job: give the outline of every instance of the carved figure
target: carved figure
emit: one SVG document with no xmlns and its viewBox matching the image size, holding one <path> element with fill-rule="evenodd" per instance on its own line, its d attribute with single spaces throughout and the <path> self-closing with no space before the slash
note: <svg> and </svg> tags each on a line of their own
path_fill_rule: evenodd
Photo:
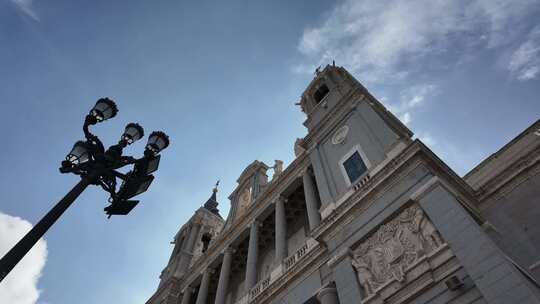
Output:
<svg viewBox="0 0 540 304">
<path fill-rule="evenodd" d="M 427 243 L 432 249 L 438 248 L 443 242 L 438 232 L 432 223 L 426 218 L 424 213 L 421 208 L 416 208 L 414 216 L 414 226 L 415 232 L 419 234 L 423 241 Z"/>
<path fill-rule="evenodd" d="M 360 283 L 368 296 L 377 292 L 378 288 L 391 280 L 402 282 L 406 281 L 406 271 L 411 266 L 422 256 L 433 251 L 443 244 L 441 237 L 419 206 L 413 205 L 405 210 L 394 219 L 380 227 L 354 251 L 353 265 L 356 271 Z"/>
<path fill-rule="evenodd" d="M 274 176 L 279 176 L 283 171 L 283 161 L 281 160 L 275 160 L 274 169 Z"/>
<path fill-rule="evenodd" d="M 373 276 L 368 265 L 360 258 L 357 257 L 357 258 L 352 261 L 354 269 L 355 267 L 359 281 L 359 282 L 364 289 L 365 293 L 369 295 L 370 293 L 371 295 L 374 291 L 373 282 Z"/>
<path fill-rule="evenodd" d="M 295 156 L 297 156 L 297 157 L 306 151 L 306 149 L 304 146 L 304 140 L 300 138 L 297 138 L 295 142 L 294 149 Z"/>
</svg>

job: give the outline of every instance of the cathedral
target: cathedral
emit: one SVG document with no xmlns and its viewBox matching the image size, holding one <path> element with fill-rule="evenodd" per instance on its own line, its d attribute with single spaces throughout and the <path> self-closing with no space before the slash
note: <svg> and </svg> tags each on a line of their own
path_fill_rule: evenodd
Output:
<svg viewBox="0 0 540 304">
<path fill-rule="evenodd" d="M 231 208 L 226 219 L 219 214 L 215 188 L 210 197 L 179 230 L 174 237 L 174 247 L 168 263 L 161 273 L 159 287 L 146 304 L 317 304 L 452 303 L 540 303 L 540 143 L 540 119 L 461 178 L 418 139 L 413 139 L 413 133 L 344 68 L 329 64 L 318 72 L 302 95 L 300 105 L 306 116 L 304 124 L 308 131 L 305 137 L 297 140 L 294 147 L 295 159 L 285 168 L 280 160 L 271 167 L 257 159 L 242 171 L 230 196 Z M 270 180 L 266 172 L 271 168 L 274 174 Z"/>
</svg>

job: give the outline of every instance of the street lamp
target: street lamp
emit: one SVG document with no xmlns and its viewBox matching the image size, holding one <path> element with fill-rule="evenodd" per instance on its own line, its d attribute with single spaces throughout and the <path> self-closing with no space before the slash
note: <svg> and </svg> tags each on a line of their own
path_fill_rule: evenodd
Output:
<svg viewBox="0 0 540 304">
<path fill-rule="evenodd" d="M 138 159 L 130 156 L 123 156 L 122 152 L 125 147 L 132 144 L 144 136 L 144 129 L 138 123 L 128 123 L 118 143 L 105 149 L 100 139 L 89 131 L 89 126 L 105 121 L 116 116 L 118 109 L 114 101 L 108 98 L 100 98 L 85 118 L 83 129 L 86 140 L 76 142 L 59 169 L 61 173 L 72 173 L 80 176 L 81 180 L 7 253 L 0 260 L 0 283 L 7 275 L 85 189 L 90 185 L 97 185 L 102 187 L 110 196 L 108 201 L 110 205 L 103 209 L 108 217 L 115 215 L 127 215 L 140 201 L 130 199 L 146 191 L 154 179 L 153 173 L 158 169 L 160 158 L 159 153 L 169 145 L 169 137 L 161 131 L 153 131 L 149 137 L 143 157 Z M 133 165 L 132 170 L 124 174 L 117 170 L 129 165 Z M 116 191 L 117 179 L 122 181 L 120 188 Z"/>
</svg>

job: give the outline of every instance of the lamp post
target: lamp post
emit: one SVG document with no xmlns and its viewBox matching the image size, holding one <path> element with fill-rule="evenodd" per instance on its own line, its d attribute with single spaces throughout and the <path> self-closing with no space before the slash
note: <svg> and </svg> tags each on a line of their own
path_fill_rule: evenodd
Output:
<svg viewBox="0 0 540 304">
<path fill-rule="evenodd" d="M 144 134 L 143 128 L 135 123 L 129 123 L 117 144 L 111 146 L 106 150 L 99 138 L 89 131 L 89 127 L 114 117 L 118 111 L 116 104 L 109 98 L 100 98 L 85 119 L 83 129 L 86 140 L 76 142 L 59 169 L 61 173 L 72 173 L 80 176 L 81 180 L 9 251 L 0 259 L 0 283 L 35 244 L 89 185 L 98 185 L 110 194 L 109 205 L 103 209 L 108 217 L 115 215 L 126 215 L 137 205 L 139 201 L 129 199 L 146 191 L 155 177 L 150 174 L 157 170 L 160 158 L 159 153 L 169 145 L 168 135 L 160 131 L 151 133 L 148 140 L 143 157 L 138 159 L 122 155 L 123 148 L 142 138 Z M 129 165 L 133 165 L 132 170 L 125 174 L 116 170 Z M 116 188 L 118 178 L 123 182 L 117 192 Z"/>
</svg>

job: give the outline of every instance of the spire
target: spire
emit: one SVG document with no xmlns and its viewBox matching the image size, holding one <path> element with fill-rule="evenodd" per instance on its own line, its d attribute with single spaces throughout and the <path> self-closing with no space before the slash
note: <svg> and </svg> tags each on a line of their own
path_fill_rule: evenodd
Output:
<svg viewBox="0 0 540 304">
<path fill-rule="evenodd" d="M 218 205 L 216 194 L 218 190 L 218 186 L 220 181 L 218 180 L 215 185 L 213 189 L 213 192 L 211 196 L 204 205 L 204 209 L 205 208 L 213 213 L 217 215 L 219 215 L 219 211 L 217 207 Z"/>
</svg>

